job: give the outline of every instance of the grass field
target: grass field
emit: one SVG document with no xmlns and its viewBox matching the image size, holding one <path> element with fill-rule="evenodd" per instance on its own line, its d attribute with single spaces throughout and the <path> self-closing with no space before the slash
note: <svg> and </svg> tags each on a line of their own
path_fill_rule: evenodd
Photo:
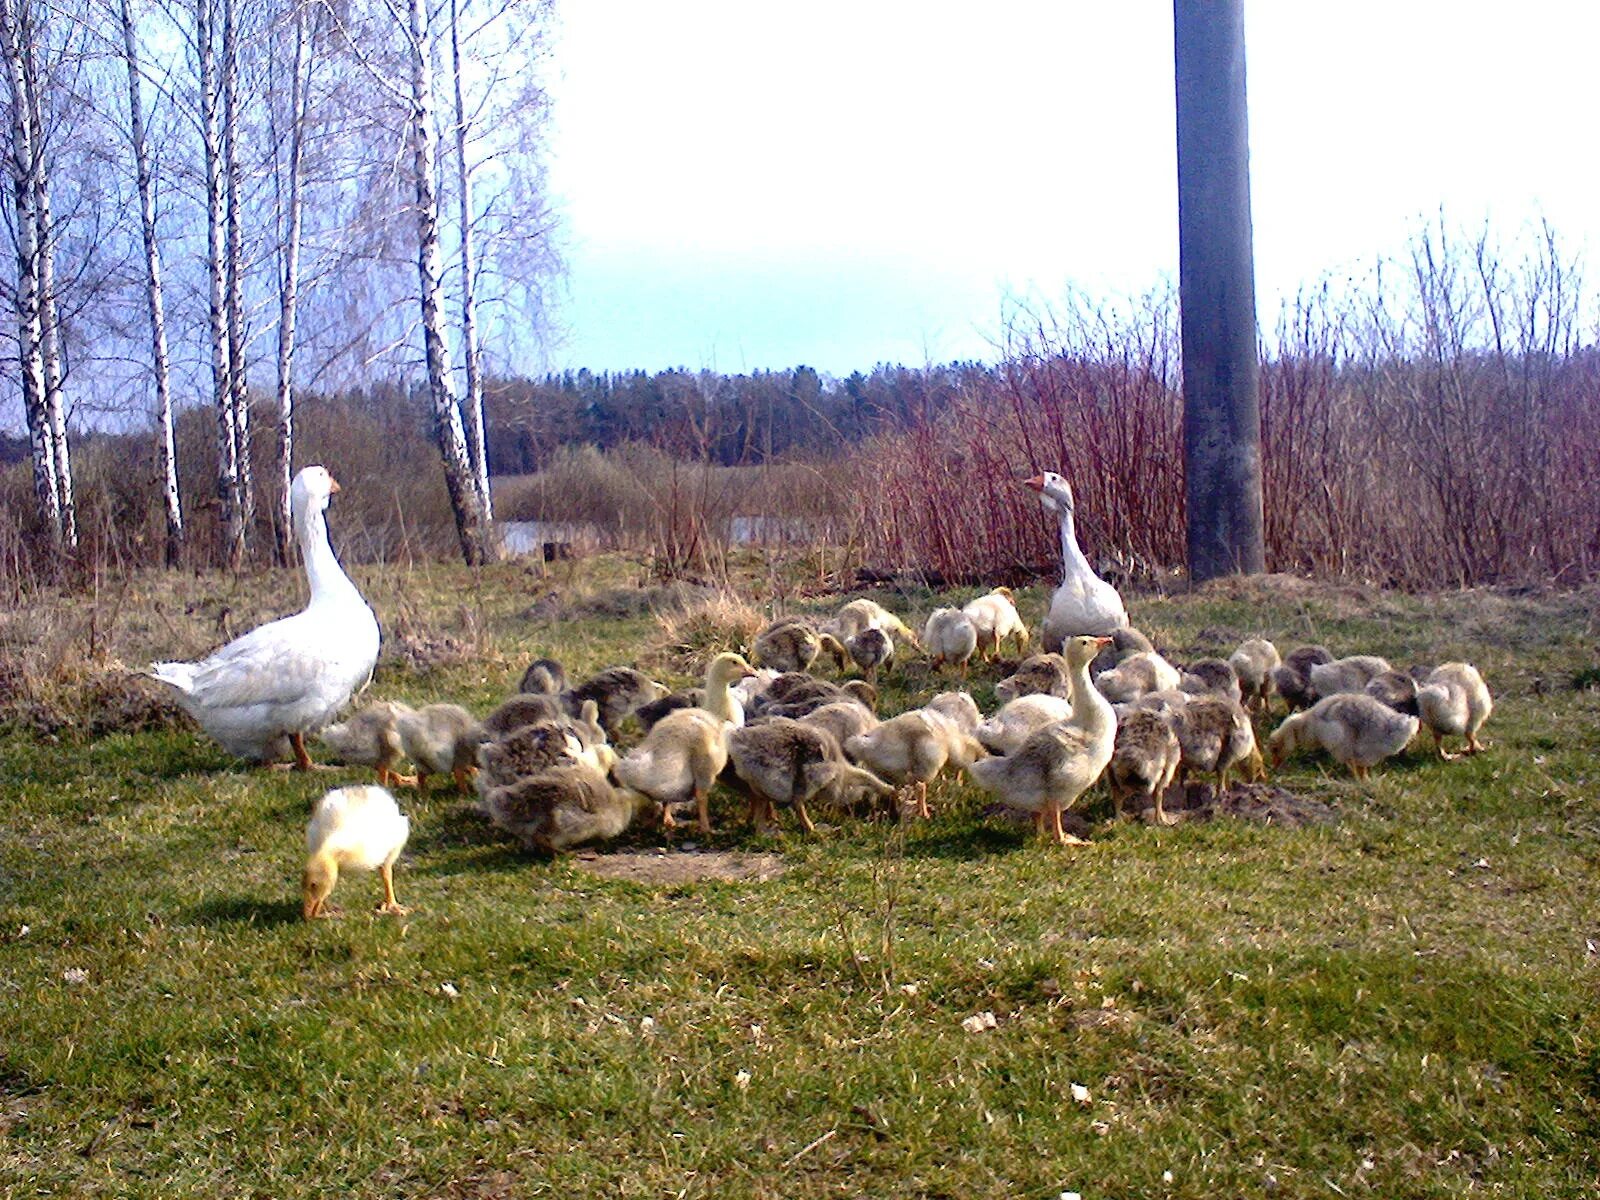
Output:
<svg viewBox="0 0 1600 1200">
<path fill-rule="evenodd" d="M 905 828 L 832 819 L 818 837 L 752 836 L 726 796 L 709 849 L 763 854 L 779 871 L 741 882 L 695 877 L 696 858 L 673 880 L 601 875 L 608 858 L 667 845 L 657 831 L 634 831 L 596 857 L 541 861 L 518 853 L 450 792 L 403 800 L 414 832 L 395 879 L 408 919 L 372 917 L 373 879 L 341 881 L 342 921 L 300 922 L 297 887 L 307 813 L 321 789 L 362 776 L 250 772 L 183 727 L 81 733 L 71 692 L 106 662 L 204 651 L 224 606 L 235 631 L 298 602 L 291 575 L 232 580 L 151 577 L 0 618 L 0 651 L 13 658 L 11 724 L 0 729 L 0 1191 L 8 1196 L 312 1196 L 1055 1197 L 1600 1196 L 1600 909 L 1600 689 L 1594 594 L 1402 596 L 1278 580 L 1224 584 L 1188 596 L 1130 598 L 1134 619 L 1177 655 L 1218 651 L 1253 633 L 1411 662 L 1477 661 L 1498 698 L 1485 756 L 1446 764 L 1415 749 L 1360 786 L 1324 760 L 1294 760 L 1273 782 L 1334 809 L 1336 821 L 1293 828 L 1229 819 L 1165 829 L 1107 823 L 1109 800 L 1092 801 L 1093 845 L 1069 851 L 1039 844 L 954 780 L 934 786 L 935 820 Z M 674 649 L 632 591 L 638 569 L 609 557 L 548 578 L 512 564 L 474 576 L 443 566 L 362 575 L 391 646 L 369 696 L 494 704 L 535 654 L 556 653 L 576 672 L 640 659 L 675 683 L 694 654 Z M 891 711 L 943 687 L 915 661 L 886 690 Z M 878 594 L 920 618 L 939 596 Z M 986 711 L 998 670 L 974 678 Z M 1030 591 L 1022 607 L 1036 621 L 1047 593 Z"/>
</svg>

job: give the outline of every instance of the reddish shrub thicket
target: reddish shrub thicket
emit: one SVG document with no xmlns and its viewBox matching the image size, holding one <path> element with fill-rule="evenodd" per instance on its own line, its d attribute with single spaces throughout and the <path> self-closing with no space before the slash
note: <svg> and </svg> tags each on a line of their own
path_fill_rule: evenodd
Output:
<svg viewBox="0 0 1600 1200">
<path fill-rule="evenodd" d="M 1367 293 L 1302 295 L 1289 307 L 1262 359 L 1261 396 L 1265 534 L 1269 569 L 1353 577 L 1410 590 L 1493 583 L 1578 583 L 1600 577 L 1600 353 L 1583 299 L 1548 229 L 1515 268 L 1501 265 L 1485 238 L 1463 244 L 1439 229 L 1418 236 L 1407 263 L 1383 267 Z M 865 446 L 856 467 L 874 486 L 860 489 L 868 561 L 935 570 L 952 580 L 998 579 L 1029 565 L 1058 563 L 1054 524 L 1015 482 L 1041 469 L 1060 469 L 1078 495 L 1078 535 L 1091 559 L 1129 571 L 1181 569 L 1185 553 L 1182 423 L 1175 296 L 1156 294 L 1116 310 L 1069 303 L 1063 316 L 1018 315 L 1001 369 L 969 383 L 963 396 L 937 416 Z"/>
<path fill-rule="evenodd" d="M 1078 537 L 1092 557 L 1114 557 L 1127 569 L 1182 561 L 1181 406 L 1171 380 L 1176 346 L 1172 306 L 1156 296 L 1120 317 L 1074 309 L 1068 321 L 1033 315 L 1015 322 L 1002 366 L 985 382 L 969 383 L 966 392 L 935 419 L 881 438 L 863 448 L 861 469 L 874 478 L 874 486 L 857 489 L 865 510 L 866 554 L 869 560 L 933 570 L 951 581 L 1005 578 L 1060 562 L 1056 528 L 1021 481 L 1042 470 L 1058 470 L 1071 480 L 1078 503 Z"/>
</svg>

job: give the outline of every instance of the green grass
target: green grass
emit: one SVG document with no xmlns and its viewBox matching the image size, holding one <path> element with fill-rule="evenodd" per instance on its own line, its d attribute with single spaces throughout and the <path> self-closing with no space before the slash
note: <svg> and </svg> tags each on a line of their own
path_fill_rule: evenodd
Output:
<svg viewBox="0 0 1600 1200">
<path fill-rule="evenodd" d="M 1446 764 L 1418 752 L 1384 765 L 1365 787 L 1315 758 L 1293 761 L 1275 782 L 1338 810 L 1336 824 L 1294 829 L 1224 821 L 1165 829 L 1106 825 L 1100 800 L 1093 846 L 1064 853 L 993 817 L 964 784 L 935 785 L 935 821 L 905 830 L 839 821 L 817 838 L 749 836 L 731 799 L 719 797 L 714 847 L 778 853 L 789 869 L 769 882 L 648 885 L 601 879 L 571 859 L 543 862 L 516 852 L 450 794 L 403 800 L 414 832 L 396 877 L 407 920 L 373 918 L 374 880 L 342 880 L 343 921 L 301 923 L 296 888 L 306 815 L 319 791 L 358 772 L 311 778 L 244 771 L 200 736 L 171 730 L 54 741 L 17 727 L 0 733 L 0 1190 L 5 1196 L 571 1196 L 1176 1197 L 1595 1197 L 1600 1126 L 1600 911 L 1600 693 L 1570 686 L 1593 663 L 1593 608 L 1581 597 L 1428 596 L 1245 585 L 1129 604 L 1174 652 L 1204 652 L 1257 632 L 1414 661 L 1472 658 L 1498 695 L 1484 757 Z M 608 558 L 548 582 L 509 566 L 474 577 L 442 566 L 363 578 L 383 618 L 470 639 L 473 656 L 433 671 L 382 667 L 372 695 L 493 703 L 535 653 L 555 653 L 579 671 L 652 653 L 653 618 L 586 616 L 603 589 L 635 583 L 637 568 Z M 144 581 L 122 608 L 116 653 L 135 662 L 172 636 L 204 642 L 204 629 L 144 619 L 158 588 L 170 613 L 217 581 Z M 890 711 L 946 686 L 913 661 L 885 689 Z M 532 620 L 529 605 L 554 584 L 566 609 Z M 987 1010 L 997 1027 L 968 1033 L 961 1021 Z M 655 831 L 630 831 L 626 849 L 659 844 Z M 889 605 L 921 617 L 935 596 Z M 1027 593 L 1023 611 L 1037 618 L 1045 593 Z M 993 670 L 972 689 L 989 706 Z"/>
</svg>

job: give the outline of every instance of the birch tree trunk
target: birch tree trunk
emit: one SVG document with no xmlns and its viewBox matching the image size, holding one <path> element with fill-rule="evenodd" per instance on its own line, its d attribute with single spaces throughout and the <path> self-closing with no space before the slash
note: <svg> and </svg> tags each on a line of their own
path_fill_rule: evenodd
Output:
<svg viewBox="0 0 1600 1200">
<path fill-rule="evenodd" d="M 61 520 L 61 541 L 68 550 L 75 550 L 78 545 L 74 492 L 66 427 L 61 360 L 59 319 L 55 293 L 54 254 L 54 226 L 49 197 L 48 174 L 43 158 L 44 133 L 36 76 L 30 92 L 32 111 L 30 115 L 37 166 L 33 180 L 38 237 L 37 251 L 42 364 L 45 390 L 45 412 L 50 425 L 56 491 Z"/>
<path fill-rule="evenodd" d="M 455 133 L 460 233 L 460 255 L 462 278 L 462 332 L 466 390 L 464 404 L 469 456 L 473 472 L 473 479 L 486 520 L 492 522 L 493 508 L 486 454 L 486 435 L 476 316 L 471 182 L 468 159 L 468 121 L 464 101 L 459 26 L 459 0 L 450 0 L 450 35 L 455 113 Z M 492 548 L 486 544 L 485 552 L 488 556 Z"/>
<path fill-rule="evenodd" d="M 282 274 L 280 282 L 280 314 L 278 332 L 277 393 L 279 416 L 276 462 L 277 501 L 275 525 L 277 561 L 285 567 L 291 562 L 294 538 L 290 508 L 290 490 L 293 476 L 294 420 L 293 369 L 299 286 L 299 263 L 303 223 L 303 176 L 304 136 L 310 89 L 309 61 L 304 8 L 295 7 L 295 47 L 292 67 L 289 144 L 289 191 Z"/>
<path fill-rule="evenodd" d="M 426 0 L 408 0 L 411 67 L 410 124 L 418 239 L 418 262 L 424 346 L 436 436 L 463 557 L 470 566 L 483 562 L 491 530 L 473 478 L 460 411 L 452 379 L 449 346 L 445 336 L 441 278 L 442 274 L 436 165 L 437 154 L 429 21 Z"/>
<path fill-rule="evenodd" d="M 143 117 L 142 93 L 136 33 L 130 0 L 121 0 L 120 9 L 125 61 L 128 74 L 130 117 L 130 137 L 134 160 L 146 265 L 146 292 L 151 332 L 152 358 L 154 365 L 159 449 L 166 520 L 165 563 L 169 569 L 180 565 L 184 534 L 177 470 L 160 254 L 155 219 L 152 173 Z"/>
<path fill-rule="evenodd" d="M 208 317 L 213 395 L 217 419 L 217 496 L 219 503 L 219 548 L 223 562 L 235 570 L 243 563 L 244 531 L 239 500 L 238 455 L 226 315 L 226 293 L 224 252 L 225 204 L 215 42 L 211 6 L 213 0 L 196 0 L 196 48 L 200 89 L 200 111 L 204 158 L 207 219 Z"/>
<path fill-rule="evenodd" d="M 25 417 L 30 439 L 35 493 L 41 514 L 58 552 L 66 544 L 57 475 L 55 424 L 51 419 L 45 370 L 42 292 L 39 270 L 42 244 L 34 176 L 42 166 L 42 153 L 35 140 L 31 95 L 35 85 L 28 45 L 32 35 L 23 0 L 0 0 L 0 54 L 3 58 L 10 97 L 11 129 L 6 161 L 13 187 L 17 275 L 14 304 L 18 325 L 18 353 Z"/>
<path fill-rule="evenodd" d="M 225 281 L 229 376 L 229 399 L 233 412 L 234 455 L 237 466 L 240 558 L 247 552 L 253 526 L 255 503 L 249 401 L 245 366 L 243 296 L 244 259 L 240 191 L 238 92 L 239 39 L 237 0 L 222 0 L 221 63 L 223 101 L 222 126 L 223 169 L 225 188 L 226 233 Z"/>
</svg>

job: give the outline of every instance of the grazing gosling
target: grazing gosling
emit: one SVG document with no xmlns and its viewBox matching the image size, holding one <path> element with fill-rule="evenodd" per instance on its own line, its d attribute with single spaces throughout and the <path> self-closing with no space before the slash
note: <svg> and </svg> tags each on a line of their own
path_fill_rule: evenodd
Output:
<svg viewBox="0 0 1600 1200">
<path fill-rule="evenodd" d="M 501 738 L 524 726 L 566 720 L 568 715 L 565 707 L 557 697 L 539 693 L 520 693 L 506 700 L 487 716 L 482 723 L 486 737 L 493 739 Z"/>
<path fill-rule="evenodd" d="M 1290 753 L 1301 748 L 1320 748 L 1348 767 L 1355 778 L 1366 781 L 1374 764 L 1403 750 L 1418 730 L 1419 719 L 1396 712 L 1364 692 L 1336 694 L 1319 701 L 1309 709 L 1289 715 L 1268 739 L 1269 754 L 1274 767 L 1280 765 Z"/>
<path fill-rule="evenodd" d="M 1333 662 L 1333 656 L 1326 647 L 1319 645 L 1305 645 L 1292 650 L 1271 673 L 1273 688 L 1284 700 L 1287 712 L 1310 708 L 1319 698 L 1309 680 L 1312 667 Z"/>
<path fill-rule="evenodd" d="M 1418 680 L 1408 673 L 1392 670 L 1373 677 L 1365 686 L 1364 691 L 1389 707 L 1407 715 L 1418 716 L 1417 694 L 1419 687 Z"/>
<path fill-rule="evenodd" d="M 980 659 L 988 660 L 999 656 L 1001 643 L 1010 638 L 1016 638 L 1019 654 L 1026 651 L 1030 635 L 1016 608 L 1012 591 L 1005 587 L 1000 587 L 971 601 L 961 610 L 973 626 L 977 635 L 977 648 Z"/>
<path fill-rule="evenodd" d="M 394 768 L 405 755 L 398 724 L 403 715 L 415 713 L 411 707 L 396 701 L 380 701 L 365 706 L 346 721 L 326 727 L 317 736 L 342 762 L 375 766 L 378 784 L 385 787 L 416 783 L 414 779 L 400 775 Z"/>
<path fill-rule="evenodd" d="M 867 628 L 846 640 L 845 644 L 853 660 L 866 676 L 869 682 L 876 683 L 878 670 L 892 663 L 895 650 L 893 639 L 881 629 Z"/>
<path fill-rule="evenodd" d="M 1369 681 L 1392 670 L 1388 661 L 1378 656 L 1358 655 L 1312 666 L 1307 673 L 1312 694 L 1318 700 L 1337 694 L 1364 692 Z"/>
<path fill-rule="evenodd" d="M 960 770 L 984 755 L 983 747 L 972 733 L 962 727 L 962 716 L 930 706 L 910 711 L 883 722 L 867 732 L 847 739 L 844 750 L 858 763 L 898 786 L 897 805 L 905 816 L 908 802 L 914 802 L 915 810 L 924 820 L 932 816 L 927 804 L 927 785 L 948 764 Z"/>
<path fill-rule="evenodd" d="M 808 724 L 827 731 L 842 746 L 851 737 L 865 733 L 880 723 L 876 715 L 869 709 L 854 699 L 847 699 L 824 704 L 797 718 Z"/>
<path fill-rule="evenodd" d="M 1003 705 L 993 717 L 979 725 L 976 730 L 977 738 L 991 754 L 1006 755 L 1013 753 L 1034 733 L 1045 726 L 1072 717 L 1073 707 L 1069 700 L 1048 694 L 1036 693 L 1017 698 Z"/>
<path fill-rule="evenodd" d="M 391 871 L 409 836 L 409 820 L 401 814 L 393 795 L 379 786 L 361 785 L 330 790 L 316 804 L 306 831 L 308 856 L 302 877 L 303 919 L 310 920 L 339 914 L 327 901 L 342 870 L 378 871 L 383 887 L 383 901 L 375 911 L 389 915 L 405 915 L 409 910 L 397 903 Z"/>
<path fill-rule="evenodd" d="M 771 623 L 757 634 L 751 645 L 751 658 L 756 666 L 783 672 L 801 672 L 810 670 L 821 654 L 826 653 L 833 658 L 839 669 L 844 669 L 846 652 L 839 640 L 830 634 L 817 632 L 809 623 L 797 618 L 784 618 Z"/>
<path fill-rule="evenodd" d="M 1182 754 L 1178 737 L 1169 720 L 1154 711 L 1137 709 L 1119 720 L 1114 749 L 1106 774 L 1117 819 L 1122 820 L 1129 799 L 1143 797 L 1151 801 L 1155 823 L 1165 826 L 1176 824 L 1179 818 L 1164 811 L 1164 796 L 1179 770 Z"/>
<path fill-rule="evenodd" d="M 971 658 L 978 647 L 979 634 L 972 620 L 962 610 L 946 607 L 932 612 L 925 624 L 923 636 L 925 650 L 932 658 L 932 666 L 937 669 L 951 663 L 958 665 L 962 679 L 967 677 Z"/>
<path fill-rule="evenodd" d="M 1069 671 L 1066 660 L 1059 653 L 1043 653 L 1026 658 L 1012 675 L 996 684 L 994 691 L 996 698 L 1003 704 L 1028 695 L 1046 694 L 1065 699 L 1070 697 Z"/>
<path fill-rule="evenodd" d="M 1478 670 L 1470 664 L 1462 662 L 1440 664 L 1428 677 L 1417 693 L 1416 700 L 1420 717 L 1432 735 L 1440 757 L 1448 761 L 1460 756 L 1444 751 L 1443 736 L 1466 736 L 1465 753 L 1471 755 L 1486 749 L 1478 739 L 1478 732 L 1491 714 L 1493 706 L 1491 695 Z"/>
<path fill-rule="evenodd" d="M 1191 771 L 1214 774 L 1218 796 L 1226 795 L 1228 787 L 1228 774 L 1235 766 L 1242 766 L 1252 777 L 1264 777 L 1265 773 L 1250 717 L 1239 703 L 1223 695 L 1208 694 L 1193 697 L 1188 703 L 1176 706 L 1170 716 L 1181 747 L 1180 778 Z"/>
<path fill-rule="evenodd" d="M 1149 638 L 1132 626 L 1122 626 L 1110 633 L 1111 643 L 1103 647 L 1090 666 L 1090 677 L 1095 678 L 1104 671 L 1112 669 L 1134 654 L 1154 652 L 1155 648 Z"/>
<path fill-rule="evenodd" d="M 728 762 L 750 796 L 750 820 L 758 829 L 776 819 L 776 806 L 791 806 L 807 835 L 816 831 L 807 809 L 807 802 L 826 793 L 839 794 L 860 787 L 879 795 L 891 795 L 894 789 L 869 772 L 847 762 L 838 742 L 830 733 L 808 722 L 778 717 L 728 733 Z"/>
<path fill-rule="evenodd" d="M 690 688 L 671 692 L 661 698 L 640 706 L 634 713 L 643 731 L 647 733 L 656 724 L 670 713 L 684 709 L 702 706 L 704 699 L 704 693 L 702 688 Z"/>
<path fill-rule="evenodd" d="M 514 836 L 527 849 L 553 855 L 584 842 L 616 837 L 652 804 L 648 798 L 629 788 L 613 785 L 602 770 L 582 759 L 563 759 L 541 770 L 488 792 L 479 806 L 493 824 Z"/>
<path fill-rule="evenodd" d="M 1243 699 L 1247 707 L 1253 711 L 1265 711 L 1274 690 L 1273 671 L 1281 665 L 1281 657 L 1274 643 L 1264 638 L 1253 638 L 1242 642 L 1228 659 L 1238 678 Z"/>
<path fill-rule="evenodd" d="M 1217 658 L 1202 658 L 1190 664 L 1182 671 L 1179 686 L 1181 690 L 1197 696 L 1210 695 L 1220 696 L 1237 704 L 1242 703 L 1242 684 L 1231 662 Z"/>
<path fill-rule="evenodd" d="M 556 696 L 568 689 L 568 679 L 564 668 L 560 662 L 550 658 L 541 658 L 535 660 L 524 672 L 518 688 L 520 693 Z"/>
<path fill-rule="evenodd" d="M 1101 673 L 1093 682 L 1100 694 L 1113 703 L 1130 702 L 1147 693 L 1180 687 L 1181 675 L 1161 654 L 1151 651 L 1134 653 L 1123 660 L 1117 667 Z"/>
<path fill-rule="evenodd" d="M 857 635 L 867 628 L 874 628 L 892 636 L 899 637 L 912 646 L 921 649 L 915 634 L 898 617 L 870 599 L 858 599 L 844 605 L 834 619 L 833 624 L 839 640 L 847 645 L 849 638 Z"/>
<path fill-rule="evenodd" d="M 641 705 L 666 695 L 669 689 L 630 667 L 618 666 L 603 670 L 576 687 L 562 692 L 561 699 L 570 715 L 579 716 L 584 700 L 594 700 L 598 707 L 599 721 L 609 740 L 615 740 L 623 720 Z"/>
<path fill-rule="evenodd" d="M 466 793 L 477 770 L 477 753 L 487 736 L 483 725 L 469 712 L 458 705 L 443 703 L 400 714 L 397 721 L 397 730 L 402 748 L 416 768 L 416 777 L 400 782 L 408 782 L 420 792 L 425 790 L 428 775 L 450 773 L 461 793 Z"/>
</svg>

